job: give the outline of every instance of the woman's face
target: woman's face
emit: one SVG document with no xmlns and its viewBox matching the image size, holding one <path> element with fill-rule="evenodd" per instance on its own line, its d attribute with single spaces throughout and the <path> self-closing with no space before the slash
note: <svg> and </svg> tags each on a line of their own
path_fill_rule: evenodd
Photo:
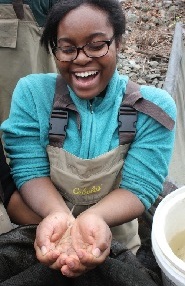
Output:
<svg viewBox="0 0 185 286">
<path fill-rule="evenodd" d="M 110 45 L 108 53 L 104 56 L 99 58 L 88 58 L 81 49 L 77 58 L 71 62 L 61 62 L 56 60 L 58 68 L 62 76 L 78 97 L 85 99 L 91 99 L 100 94 L 105 89 L 115 70 L 116 66 L 116 59 L 117 47 L 114 39 L 111 45 Z M 69 12 L 61 21 L 58 27 L 58 46 L 65 46 L 69 47 L 73 46 L 80 47 L 92 42 L 110 40 L 113 36 L 114 33 L 113 28 L 108 21 L 108 17 L 106 13 L 92 6 L 83 5 Z"/>
</svg>

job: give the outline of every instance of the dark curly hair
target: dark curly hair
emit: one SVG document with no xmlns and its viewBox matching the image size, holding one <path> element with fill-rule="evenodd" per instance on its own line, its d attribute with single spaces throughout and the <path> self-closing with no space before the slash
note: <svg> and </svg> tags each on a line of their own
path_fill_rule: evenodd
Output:
<svg viewBox="0 0 185 286">
<path fill-rule="evenodd" d="M 117 40 L 118 42 L 125 31 L 125 16 L 123 11 L 121 5 L 118 0 L 59 0 L 51 9 L 46 22 L 41 39 L 41 43 L 49 53 L 50 47 L 52 49 L 57 46 L 57 31 L 59 23 L 64 17 L 68 13 L 72 10 L 80 6 L 85 4 L 93 6 L 107 13 L 108 19 L 113 28 L 116 42 Z"/>
</svg>

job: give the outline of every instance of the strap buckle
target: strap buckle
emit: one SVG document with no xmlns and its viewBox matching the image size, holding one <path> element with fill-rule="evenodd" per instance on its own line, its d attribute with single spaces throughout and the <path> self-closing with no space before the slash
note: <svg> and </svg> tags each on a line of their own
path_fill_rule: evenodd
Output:
<svg viewBox="0 0 185 286">
<path fill-rule="evenodd" d="M 136 131 L 137 113 L 137 111 L 133 108 L 129 106 L 123 105 L 120 108 L 118 121 L 119 125 L 119 132 L 134 133 L 135 135 Z"/>
<path fill-rule="evenodd" d="M 54 135 L 65 136 L 66 134 L 66 129 L 68 121 L 68 111 L 62 110 L 53 110 L 52 113 L 50 120 L 50 126 L 49 135 Z"/>
</svg>

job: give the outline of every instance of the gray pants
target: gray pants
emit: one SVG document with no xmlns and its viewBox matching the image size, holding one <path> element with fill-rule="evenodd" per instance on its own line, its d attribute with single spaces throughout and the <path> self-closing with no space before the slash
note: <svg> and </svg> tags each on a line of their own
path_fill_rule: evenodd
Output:
<svg viewBox="0 0 185 286">
<path fill-rule="evenodd" d="M 4 207 L 3 203 L 0 200 L 0 234 L 5 233 L 11 230 L 12 228 L 13 230 L 13 226 L 10 220 L 5 208 Z"/>
</svg>

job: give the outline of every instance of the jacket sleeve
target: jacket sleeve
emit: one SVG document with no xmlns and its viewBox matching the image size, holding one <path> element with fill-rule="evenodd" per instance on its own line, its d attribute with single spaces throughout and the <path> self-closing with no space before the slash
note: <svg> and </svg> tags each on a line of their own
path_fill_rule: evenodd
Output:
<svg viewBox="0 0 185 286">
<path fill-rule="evenodd" d="M 173 150 L 175 137 L 175 127 L 173 130 L 169 130 L 151 117 L 145 114 L 138 112 L 138 119 L 136 127 L 136 135 L 134 140 L 129 149 L 124 166 L 122 176 L 121 188 L 129 190 L 135 194 L 141 201 L 144 205 L 146 209 L 149 209 L 162 191 L 165 179 L 168 174 L 168 170 Z M 176 108 L 174 100 L 165 91 L 154 88 L 147 88 L 143 88 L 143 93 L 145 98 L 152 101 L 159 106 L 175 121 L 176 119 Z"/>
</svg>

